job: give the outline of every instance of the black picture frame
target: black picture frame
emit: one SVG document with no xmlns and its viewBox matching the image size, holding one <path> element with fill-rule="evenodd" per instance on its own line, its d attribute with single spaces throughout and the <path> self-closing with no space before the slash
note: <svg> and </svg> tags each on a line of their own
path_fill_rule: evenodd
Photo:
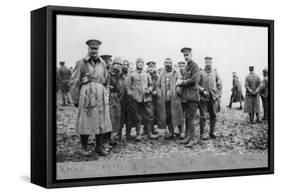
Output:
<svg viewBox="0 0 281 194">
<path fill-rule="evenodd" d="M 163 13 L 132 11 L 101 9 L 54 6 L 47 6 L 31 12 L 31 182 L 38 185 L 48 188 L 80 186 L 128 183 L 160 181 L 205 178 L 249 175 L 270 174 L 274 174 L 274 21 L 272 20 L 237 18 L 194 15 Z M 125 176 L 116 177 L 96 178 L 61 180 L 56 180 L 56 162 L 55 158 L 56 140 L 56 105 L 55 100 L 56 94 L 55 90 L 56 86 L 55 80 L 56 70 L 56 14 L 70 15 L 89 16 L 123 18 L 167 21 L 190 22 L 216 24 L 224 24 L 254 26 L 262 26 L 268 28 L 268 41 L 269 87 L 269 104 L 270 110 L 269 115 L 268 148 L 268 168 L 224 170 L 201 172 L 196 172 L 147 175 Z"/>
</svg>

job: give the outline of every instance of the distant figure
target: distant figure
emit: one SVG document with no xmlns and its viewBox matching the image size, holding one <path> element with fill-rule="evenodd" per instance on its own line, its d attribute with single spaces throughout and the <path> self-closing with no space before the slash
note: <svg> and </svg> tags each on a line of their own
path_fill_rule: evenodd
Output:
<svg viewBox="0 0 281 194">
<path fill-rule="evenodd" d="M 246 94 L 244 108 L 244 112 L 249 113 L 250 122 L 251 124 L 254 123 L 254 116 L 256 115 L 257 120 L 255 121 L 260 122 L 259 111 L 260 113 L 260 103 L 259 96 L 256 92 L 256 89 L 259 87 L 260 83 L 260 79 L 258 75 L 254 72 L 254 68 L 255 67 L 251 66 L 249 68 L 250 73 L 246 76 L 245 82 Z"/>
<path fill-rule="evenodd" d="M 102 55 L 100 56 L 102 59 L 106 64 L 107 70 L 110 70 L 111 69 L 112 61 L 112 56 L 110 55 Z"/>
<path fill-rule="evenodd" d="M 232 92 L 230 99 L 230 102 L 228 108 L 232 109 L 232 103 L 234 103 L 239 102 L 240 104 L 240 105 L 239 109 L 241 110 L 243 109 L 242 104 L 242 103 L 244 100 L 243 92 L 242 91 L 242 87 L 240 83 L 239 79 L 236 73 L 237 72 L 233 72 L 233 76 L 232 85 L 233 85 L 231 90 Z"/>
<path fill-rule="evenodd" d="M 58 77 L 60 88 L 62 95 L 62 106 L 66 106 L 66 105 L 74 103 L 72 101 L 72 100 L 71 96 L 69 91 L 70 91 L 69 83 L 71 78 L 72 73 L 70 69 L 69 69 L 65 66 L 65 62 L 63 61 L 60 62 L 60 67 L 58 71 Z"/>
<path fill-rule="evenodd" d="M 200 113 L 200 123 L 199 121 L 200 129 L 200 140 L 205 140 L 209 138 L 205 136 L 205 131 L 206 121 L 209 113 L 210 117 L 210 126 L 209 137 L 212 138 L 216 138 L 214 131 L 215 131 L 215 127 L 217 118 L 217 114 L 220 110 L 219 106 L 222 93 L 222 82 L 217 71 L 214 69 L 212 69 L 212 57 L 205 57 L 205 68 L 200 71 L 199 82 L 199 88 L 201 96 L 200 97 L 199 109 Z"/>
<path fill-rule="evenodd" d="M 268 119 L 268 71 L 269 70 L 265 69 L 263 71 L 263 79 L 260 83 L 259 87 L 256 89 L 256 93 L 260 95 L 262 100 L 263 108 L 264 115 L 262 120 L 265 121 L 269 120 Z"/>
</svg>

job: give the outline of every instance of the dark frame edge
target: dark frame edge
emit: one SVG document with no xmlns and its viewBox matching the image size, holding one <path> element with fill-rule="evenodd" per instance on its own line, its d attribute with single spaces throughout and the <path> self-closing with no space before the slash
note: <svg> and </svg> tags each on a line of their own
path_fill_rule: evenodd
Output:
<svg viewBox="0 0 281 194">
<path fill-rule="evenodd" d="M 38 9 L 31 12 L 31 169 L 31 183 L 46 187 L 47 160 L 46 151 L 47 146 L 46 139 L 46 91 L 45 87 L 41 87 L 46 84 L 46 74 L 45 70 L 46 64 L 46 45 L 47 41 L 46 36 L 47 35 L 46 28 L 47 30 L 46 21 L 46 13 L 47 7 L 42 8 Z"/>
</svg>

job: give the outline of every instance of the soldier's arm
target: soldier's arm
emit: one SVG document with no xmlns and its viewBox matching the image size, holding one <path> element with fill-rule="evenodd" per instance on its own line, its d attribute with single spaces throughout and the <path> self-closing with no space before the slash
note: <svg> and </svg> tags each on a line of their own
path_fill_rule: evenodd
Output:
<svg viewBox="0 0 281 194">
<path fill-rule="evenodd" d="M 182 84 L 180 85 L 186 86 L 193 85 L 197 84 L 199 80 L 199 76 L 200 70 L 198 66 L 199 65 L 196 65 L 192 68 L 191 73 L 192 74 L 191 78 L 187 79 L 188 80 L 183 80 Z"/>
<path fill-rule="evenodd" d="M 251 88 L 249 87 L 248 78 L 246 77 L 245 81 L 245 85 L 246 91 L 250 92 L 251 94 L 253 92 Z"/>
<path fill-rule="evenodd" d="M 264 80 L 262 80 L 259 85 L 255 92 L 258 93 L 259 93 L 264 90 L 266 85 Z"/>
<path fill-rule="evenodd" d="M 150 75 L 148 73 L 147 76 L 147 81 L 148 85 L 147 89 L 151 92 L 153 91 L 153 82 Z"/>
<path fill-rule="evenodd" d="M 161 92 L 161 86 L 162 74 L 164 73 L 161 73 L 158 80 L 156 84 L 156 88 L 157 96 L 160 96 Z"/>
<path fill-rule="evenodd" d="M 81 84 L 81 65 L 79 61 L 77 61 L 72 74 L 71 77 L 69 85 L 72 86 L 77 87 L 79 88 Z"/>
</svg>

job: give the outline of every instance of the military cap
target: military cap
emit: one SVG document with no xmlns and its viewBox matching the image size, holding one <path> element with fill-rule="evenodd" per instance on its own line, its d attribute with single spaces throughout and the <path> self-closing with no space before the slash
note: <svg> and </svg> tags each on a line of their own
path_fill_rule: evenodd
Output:
<svg viewBox="0 0 281 194">
<path fill-rule="evenodd" d="M 112 64 L 118 64 L 122 65 L 122 58 L 120 57 L 115 57 L 113 60 Z"/>
<path fill-rule="evenodd" d="M 206 56 L 204 59 L 207 60 L 212 60 L 214 58 Z"/>
<path fill-rule="evenodd" d="M 180 50 L 182 53 L 186 53 L 189 52 L 189 54 L 192 50 L 192 49 L 188 47 L 185 47 Z"/>
<path fill-rule="evenodd" d="M 91 46 L 97 47 L 101 45 L 103 43 L 100 41 L 95 39 L 91 39 L 86 41 L 86 45 Z"/>
<path fill-rule="evenodd" d="M 145 64 L 148 66 L 155 66 L 156 64 L 154 61 L 150 61 Z"/>
<path fill-rule="evenodd" d="M 104 60 L 111 59 L 112 55 L 101 55 L 100 57 Z"/>
<path fill-rule="evenodd" d="M 144 60 L 142 58 L 138 58 L 136 61 L 136 65 L 138 63 L 144 63 Z"/>
</svg>

